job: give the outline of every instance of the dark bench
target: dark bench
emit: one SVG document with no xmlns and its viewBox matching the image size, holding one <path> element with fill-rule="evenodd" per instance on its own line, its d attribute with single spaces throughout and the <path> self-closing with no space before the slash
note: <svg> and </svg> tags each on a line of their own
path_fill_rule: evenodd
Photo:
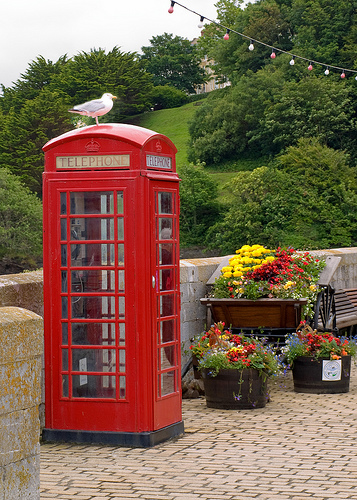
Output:
<svg viewBox="0 0 357 500">
<path fill-rule="evenodd" d="M 318 297 L 315 309 L 315 315 L 312 327 L 320 331 L 331 331 L 337 334 L 355 335 L 357 327 L 357 288 L 343 289 L 334 290 L 330 285 L 321 291 Z"/>
</svg>

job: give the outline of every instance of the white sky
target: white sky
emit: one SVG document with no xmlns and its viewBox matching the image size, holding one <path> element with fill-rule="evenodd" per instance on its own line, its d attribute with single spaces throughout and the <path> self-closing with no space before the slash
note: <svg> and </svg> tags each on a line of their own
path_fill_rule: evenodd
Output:
<svg viewBox="0 0 357 500">
<path fill-rule="evenodd" d="M 173 14 L 169 14 L 170 0 L 4 0 L 1 6 L 0 53 L 0 83 L 8 87 L 20 77 L 21 73 L 25 72 L 29 63 L 40 55 L 54 62 L 65 53 L 70 57 L 82 51 L 89 52 L 91 48 L 101 48 L 109 51 L 116 45 L 124 52 L 140 52 L 142 46 L 148 46 L 152 37 L 166 33 L 171 33 L 191 40 L 201 34 L 198 25 L 200 18 L 178 5 L 175 5 Z M 214 5 L 218 0 L 180 0 L 181 4 L 198 13 L 212 20 L 216 20 L 216 9 Z"/>
</svg>

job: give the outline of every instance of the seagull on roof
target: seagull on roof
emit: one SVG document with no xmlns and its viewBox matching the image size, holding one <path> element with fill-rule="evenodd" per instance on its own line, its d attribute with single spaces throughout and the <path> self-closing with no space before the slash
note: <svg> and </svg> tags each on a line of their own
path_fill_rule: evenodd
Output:
<svg viewBox="0 0 357 500">
<path fill-rule="evenodd" d="M 110 93 L 104 93 L 100 99 L 93 100 L 77 105 L 67 111 L 72 113 L 76 113 L 87 116 L 95 118 L 97 126 L 99 125 L 98 121 L 98 117 L 106 114 L 112 109 L 113 105 L 113 99 L 116 99 L 116 97 Z"/>
</svg>

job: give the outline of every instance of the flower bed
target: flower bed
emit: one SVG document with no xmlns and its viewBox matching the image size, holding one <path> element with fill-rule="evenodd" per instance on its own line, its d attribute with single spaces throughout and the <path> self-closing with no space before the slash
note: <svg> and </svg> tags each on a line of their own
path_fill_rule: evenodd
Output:
<svg viewBox="0 0 357 500">
<path fill-rule="evenodd" d="M 245 245 L 236 251 L 237 255 L 229 260 L 229 266 L 223 267 L 221 276 L 214 283 L 211 296 L 215 298 L 227 298 L 256 300 L 260 298 L 296 299 L 306 298 L 307 302 L 304 308 L 304 315 L 312 318 L 314 304 L 316 300 L 318 289 L 317 284 L 321 270 L 325 267 L 325 263 L 314 257 L 308 252 L 299 252 L 291 248 L 271 250 L 260 245 Z"/>
</svg>

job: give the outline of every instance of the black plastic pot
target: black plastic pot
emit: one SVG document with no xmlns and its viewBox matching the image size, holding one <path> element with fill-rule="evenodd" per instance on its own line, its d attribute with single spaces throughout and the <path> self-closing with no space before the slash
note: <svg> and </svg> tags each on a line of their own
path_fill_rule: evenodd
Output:
<svg viewBox="0 0 357 500">
<path fill-rule="evenodd" d="M 300 357 L 294 360 L 293 371 L 294 391 L 301 393 L 327 394 L 344 393 L 349 391 L 351 364 L 351 356 L 341 356 L 341 360 L 317 359 L 309 357 Z"/>
</svg>

